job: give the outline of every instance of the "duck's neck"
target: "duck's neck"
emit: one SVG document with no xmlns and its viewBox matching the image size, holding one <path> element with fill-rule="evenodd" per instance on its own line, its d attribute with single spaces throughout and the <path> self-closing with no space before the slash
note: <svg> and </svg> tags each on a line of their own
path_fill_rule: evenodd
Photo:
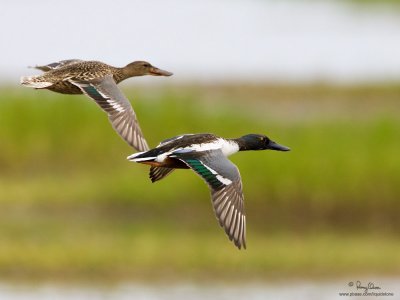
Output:
<svg viewBox="0 0 400 300">
<path fill-rule="evenodd" d="M 242 138 L 236 138 L 234 139 L 228 139 L 232 142 L 235 143 L 238 147 L 238 151 L 244 151 L 251 150 Z"/>
<path fill-rule="evenodd" d="M 121 68 L 113 68 L 113 74 L 114 80 L 118 83 L 124 80 L 135 76 L 139 76 L 135 70 L 132 70 L 132 68 L 123 67 Z"/>
<path fill-rule="evenodd" d="M 221 149 L 223 153 L 226 157 L 231 155 L 241 150 L 235 139 L 226 139 L 224 143 L 223 144 L 222 149 Z"/>
<path fill-rule="evenodd" d="M 128 78 L 128 75 L 127 77 L 124 71 L 124 68 L 120 68 L 114 67 L 112 69 L 113 76 L 116 83 L 118 83 Z"/>
</svg>

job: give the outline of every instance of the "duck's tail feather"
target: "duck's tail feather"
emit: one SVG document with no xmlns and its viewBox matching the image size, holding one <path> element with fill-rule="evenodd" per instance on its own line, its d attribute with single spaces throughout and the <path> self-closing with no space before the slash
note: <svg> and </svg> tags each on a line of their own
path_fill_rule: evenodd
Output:
<svg viewBox="0 0 400 300">
<path fill-rule="evenodd" d="M 46 72 L 51 70 L 52 69 L 48 66 L 42 66 L 37 65 L 33 66 L 28 66 L 28 68 L 30 68 L 40 70 Z"/>
<path fill-rule="evenodd" d="M 39 89 L 48 87 L 54 84 L 52 82 L 42 81 L 40 77 L 36 76 L 22 76 L 20 80 L 20 83 L 25 86 Z"/>
<path fill-rule="evenodd" d="M 135 153 L 127 157 L 128 160 L 131 161 L 136 162 L 153 161 L 158 157 L 154 156 L 146 156 L 142 155 L 148 152 L 137 152 L 139 153 Z"/>
</svg>

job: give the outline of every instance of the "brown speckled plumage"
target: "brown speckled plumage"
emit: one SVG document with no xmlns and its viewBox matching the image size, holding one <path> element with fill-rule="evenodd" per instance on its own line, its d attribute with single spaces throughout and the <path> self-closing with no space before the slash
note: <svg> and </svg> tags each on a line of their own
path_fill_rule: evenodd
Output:
<svg viewBox="0 0 400 300">
<path fill-rule="evenodd" d="M 111 66 L 107 64 L 97 61 L 85 61 L 73 59 L 57 62 L 42 66 L 35 66 L 46 73 L 34 76 L 26 76 L 21 78 L 21 84 L 25 86 L 40 89 L 47 89 L 58 93 L 69 94 L 85 94 L 96 102 L 108 115 L 110 121 L 115 130 L 126 142 L 139 151 L 143 151 L 148 150 L 148 146 L 140 128 L 135 114 L 128 99 L 123 94 L 116 84 L 130 77 L 147 75 L 162 76 L 170 76 L 172 73 L 159 69 L 144 61 L 136 61 L 121 68 Z"/>
<path fill-rule="evenodd" d="M 117 84 L 126 79 L 134 76 L 153 75 L 160 75 L 169 76 L 171 73 L 157 69 L 148 63 L 143 61 L 136 61 L 121 68 L 112 66 L 98 61 L 90 61 L 69 60 L 63 61 L 45 66 L 35 67 L 46 72 L 41 75 L 29 77 L 30 80 L 34 82 L 48 82 L 53 84 L 45 88 L 52 91 L 65 94 L 82 94 L 82 91 L 77 87 L 68 81 L 70 79 L 80 81 L 89 81 L 98 78 L 102 78 L 107 75 L 112 75 L 114 80 Z M 156 72 L 160 70 L 160 74 Z"/>
</svg>

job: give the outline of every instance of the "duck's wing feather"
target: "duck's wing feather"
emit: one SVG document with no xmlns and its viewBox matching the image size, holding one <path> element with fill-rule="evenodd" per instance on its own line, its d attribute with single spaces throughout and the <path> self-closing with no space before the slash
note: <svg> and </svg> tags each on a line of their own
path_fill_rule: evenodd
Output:
<svg viewBox="0 0 400 300">
<path fill-rule="evenodd" d="M 246 219 L 244 211 L 244 206 L 241 177 L 238 168 L 229 160 L 224 156 L 221 150 L 200 152 L 194 151 L 190 152 L 184 151 L 183 153 L 178 150 L 170 155 L 169 157 L 178 159 L 182 161 L 204 179 L 208 185 L 211 191 L 212 202 L 215 213 L 221 227 L 223 227 L 230 240 L 233 240 L 234 244 L 240 249 L 241 247 L 246 248 Z"/>
<path fill-rule="evenodd" d="M 164 178 L 171 173 L 175 169 L 171 168 L 161 167 L 156 167 L 152 166 L 149 173 L 149 177 L 153 183 L 160 180 Z M 181 135 L 175 136 L 174 137 L 166 139 L 160 142 L 158 146 L 157 147 L 165 146 L 168 144 L 176 142 L 176 141 L 188 136 L 193 136 L 193 134 L 185 134 Z"/>
<path fill-rule="evenodd" d="M 164 146 L 170 143 L 176 143 L 177 140 L 183 139 L 190 136 L 194 136 L 194 134 L 185 134 L 181 135 L 178 135 L 164 140 L 160 142 L 158 146 L 156 147 Z"/>
<path fill-rule="evenodd" d="M 95 79 L 90 81 L 77 81 L 69 78 L 70 82 L 80 88 L 82 92 L 91 98 L 106 112 L 113 127 L 118 134 L 130 145 L 139 151 L 146 151 L 150 149 L 143 135 L 134 111 L 129 101 L 118 87 L 113 78 L 112 75 L 107 75 L 102 78 Z"/>
<path fill-rule="evenodd" d="M 40 66 L 35 66 L 34 68 L 41 70 L 45 72 L 62 67 L 68 65 L 79 62 L 83 61 L 79 59 L 69 59 L 67 60 L 63 60 L 56 62 L 51 63 L 46 65 Z"/>
<path fill-rule="evenodd" d="M 171 173 L 171 172 L 175 170 L 173 168 L 161 167 L 155 167 L 153 166 L 150 168 L 149 177 L 153 183 L 160 180 L 164 178 Z"/>
</svg>

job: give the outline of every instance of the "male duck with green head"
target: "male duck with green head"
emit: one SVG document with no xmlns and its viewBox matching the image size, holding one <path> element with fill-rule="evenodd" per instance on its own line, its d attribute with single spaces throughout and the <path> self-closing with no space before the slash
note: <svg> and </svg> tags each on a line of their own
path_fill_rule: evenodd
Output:
<svg viewBox="0 0 400 300">
<path fill-rule="evenodd" d="M 150 177 L 153 182 L 160 180 L 169 174 L 175 169 L 191 169 L 204 179 L 210 188 L 213 208 L 220 225 L 223 227 L 230 240 L 240 249 L 241 247 L 246 248 L 246 220 L 244 209 L 242 186 L 241 177 L 238 169 L 227 157 L 239 151 L 258 150 L 266 150 L 289 151 L 289 148 L 278 144 L 268 138 L 267 136 L 258 134 L 250 134 L 234 139 L 227 139 L 219 137 L 213 134 L 185 134 L 168 139 L 162 142 L 155 148 L 148 151 L 134 154 L 127 158 L 131 161 L 151 165 Z"/>
</svg>

